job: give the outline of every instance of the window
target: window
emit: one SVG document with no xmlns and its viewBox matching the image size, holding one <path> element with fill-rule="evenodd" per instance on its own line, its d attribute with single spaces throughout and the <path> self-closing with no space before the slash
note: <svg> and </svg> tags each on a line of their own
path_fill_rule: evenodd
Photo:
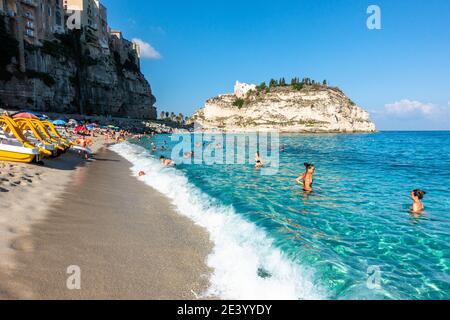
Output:
<svg viewBox="0 0 450 320">
<path fill-rule="evenodd" d="M 61 13 L 58 11 L 56 11 L 55 14 L 56 24 L 59 26 L 63 25 L 62 24 L 61 17 Z"/>
</svg>

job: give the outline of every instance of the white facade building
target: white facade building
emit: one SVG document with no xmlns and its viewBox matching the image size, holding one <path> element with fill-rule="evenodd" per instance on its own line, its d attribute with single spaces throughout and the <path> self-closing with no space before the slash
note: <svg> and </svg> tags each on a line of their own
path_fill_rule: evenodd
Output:
<svg viewBox="0 0 450 320">
<path fill-rule="evenodd" d="M 242 99 L 246 98 L 248 93 L 251 91 L 257 90 L 256 89 L 256 85 L 252 84 L 241 83 L 238 81 L 236 81 L 234 88 L 234 93 L 237 97 Z"/>
</svg>

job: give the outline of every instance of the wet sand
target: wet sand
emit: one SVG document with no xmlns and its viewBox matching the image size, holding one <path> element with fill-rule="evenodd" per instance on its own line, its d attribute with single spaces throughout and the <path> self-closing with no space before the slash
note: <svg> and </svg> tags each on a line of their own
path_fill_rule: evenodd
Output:
<svg viewBox="0 0 450 320">
<path fill-rule="evenodd" d="M 7 275 L 0 275 L 0 297 L 6 298 L 45 299 L 196 299 L 208 286 L 210 271 L 204 262 L 212 247 L 207 232 L 176 213 L 167 199 L 130 175 L 130 163 L 111 151 L 102 148 L 98 154 L 95 161 L 75 171 L 70 184 L 48 210 L 46 219 L 34 225 L 29 234 L 14 241 L 16 253 L 16 269 Z M 66 283 L 69 276 L 67 268 L 74 265 L 81 268 L 81 290 L 69 290 Z"/>
</svg>

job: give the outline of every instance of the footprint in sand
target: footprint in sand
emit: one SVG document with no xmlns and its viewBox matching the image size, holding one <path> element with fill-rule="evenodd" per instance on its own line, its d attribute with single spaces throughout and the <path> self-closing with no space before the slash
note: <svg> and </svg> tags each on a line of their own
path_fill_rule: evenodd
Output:
<svg viewBox="0 0 450 320">
<path fill-rule="evenodd" d="M 13 240 L 10 245 L 10 246 L 13 250 L 25 252 L 31 252 L 33 249 L 34 248 L 33 243 L 30 239 L 24 238 L 18 238 L 20 239 Z"/>
<path fill-rule="evenodd" d="M 9 227 L 7 228 L 8 232 L 15 234 L 19 233 L 18 232 L 17 228 L 13 227 Z"/>
<path fill-rule="evenodd" d="M 32 183 L 34 182 L 30 179 L 25 177 L 20 178 L 24 181 L 25 181 L 31 184 Z"/>
</svg>

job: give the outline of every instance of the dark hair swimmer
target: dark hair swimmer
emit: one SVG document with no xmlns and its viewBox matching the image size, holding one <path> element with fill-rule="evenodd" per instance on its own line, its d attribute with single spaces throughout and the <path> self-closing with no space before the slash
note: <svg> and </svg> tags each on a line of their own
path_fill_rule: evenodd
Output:
<svg viewBox="0 0 450 320">
<path fill-rule="evenodd" d="M 296 179 L 296 182 L 300 184 L 303 182 L 303 190 L 307 192 L 312 192 L 313 190 L 312 185 L 313 187 L 313 176 L 315 172 L 315 168 L 314 164 L 308 163 L 304 163 L 305 169 L 306 167 L 306 172 L 302 175 Z"/>
<path fill-rule="evenodd" d="M 413 201 L 413 204 L 411 209 L 413 213 L 418 214 L 422 214 L 425 209 L 425 207 L 422 201 L 426 193 L 425 191 L 418 189 L 416 189 L 411 192 L 411 197 Z"/>
</svg>

